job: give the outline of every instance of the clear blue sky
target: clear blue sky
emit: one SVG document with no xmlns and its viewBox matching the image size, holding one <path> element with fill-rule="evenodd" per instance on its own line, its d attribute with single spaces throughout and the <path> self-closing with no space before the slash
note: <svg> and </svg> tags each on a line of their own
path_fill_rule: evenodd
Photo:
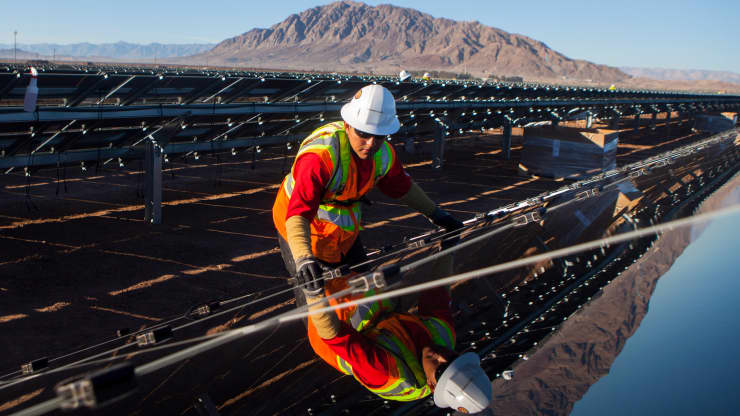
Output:
<svg viewBox="0 0 740 416">
<path fill-rule="evenodd" d="M 554 49 L 570 57 L 615 66 L 632 66 L 686 69 L 692 68 L 740 72 L 740 0 L 622 0 L 609 2 L 588 0 L 559 1 L 545 0 L 392 0 L 390 4 L 414 8 L 438 17 L 469 21 L 473 20 L 511 32 L 523 34 L 544 42 Z M 137 43 L 214 43 L 258 27 L 268 27 L 283 20 L 289 15 L 317 5 L 331 3 L 325 0 L 306 1 L 192 0 L 44 0 L 24 1 L 0 0 L 0 43 L 13 44 L 13 30 L 18 30 L 18 43 L 74 43 L 81 42 L 104 43 L 122 41 Z M 366 4 L 375 5 L 390 2 L 367 0 Z"/>
</svg>

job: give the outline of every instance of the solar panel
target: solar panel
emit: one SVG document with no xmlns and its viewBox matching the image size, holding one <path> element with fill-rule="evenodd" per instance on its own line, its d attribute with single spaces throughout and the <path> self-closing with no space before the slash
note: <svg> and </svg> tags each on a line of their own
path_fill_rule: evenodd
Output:
<svg viewBox="0 0 740 416">
<path fill-rule="evenodd" d="M 141 68 L 125 66 L 94 66 L 60 67 L 49 65 L 39 67 L 39 95 L 37 112 L 23 112 L 22 103 L 29 76 L 25 67 L 0 66 L 0 168 L 6 170 L 21 167 L 31 168 L 102 160 L 106 163 L 114 158 L 143 158 L 144 140 L 156 140 L 166 154 L 173 154 L 295 142 L 325 121 L 338 119 L 338 110 L 358 89 L 370 83 L 380 84 L 388 88 L 398 100 L 398 115 L 404 127 L 396 136 L 435 134 L 440 130 L 447 136 L 483 129 L 541 121 L 564 120 L 588 111 L 606 118 L 650 112 L 679 111 L 690 113 L 737 110 L 740 106 L 740 97 L 639 90 L 611 90 L 600 88 L 456 80 L 398 82 L 394 77 L 304 73 L 233 71 L 213 71 L 179 68 Z"/>
</svg>

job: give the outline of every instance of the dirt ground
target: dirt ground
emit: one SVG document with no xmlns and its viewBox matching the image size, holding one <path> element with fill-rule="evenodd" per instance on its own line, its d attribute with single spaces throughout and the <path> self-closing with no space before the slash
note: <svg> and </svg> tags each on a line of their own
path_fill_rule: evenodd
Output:
<svg viewBox="0 0 740 416">
<path fill-rule="evenodd" d="M 56 357 L 115 337 L 118 329 L 139 330 L 183 315 L 195 304 L 268 290 L 284 285 L 287 277 L 281 260 L 271 216 L 271 207 L 278 185 L 293 159 L 283 148 L 268 148 L 259 153 L 204 155 L 197 160 L 172 155 L 164 166 L 162 225 L 154 225 L 144 222 L 141 165 L 90 167 L 83 173 L 80 168 L 44 169 L 27 176 L 17 170 L 0 178 L 0 377 L 17 372 L 21 364 L 40 357 Z M 461 219 L 564 186 L 568 182 L 520 176 L 517 172 L 520 146 L 516 136 L 511 161 L 503 158 L 500 135 L 454 138 L 447 142 L 445 166 L 436 170 L 432 165 L 432 142 L 420 141 L 414 154 L 405 153 L 402 146 L 395 146 L 409 173 L 434 200 Z M 362 240 L 368 249 L 379 248 L 433 228 L 427 220 L 374 190 L 370 197 L 374 204 L 364 209 L 365 229 Z M 664 139 L 664 130 L 620 135 L 619 166 L 695 140 L 686 126 L 672 129 L 671 139 Z M 49 388 L 19 400 L 20 391 L 0 391 L 0 412 L 18 410 L 24 402 L 50 394 Z M 299 347 L 290 345 L 306 338 L 288 333 L 276 347 L 292 354 Z M 220 410 L 241 400 L 239 395 L 225 394 L 218 404 Z M 274 302 L 279 307 L 289 307 L 293 300 L 287 293 Z M 247 386 L 233 386 L 233 391 L 251 391 Z"/>
</svg>

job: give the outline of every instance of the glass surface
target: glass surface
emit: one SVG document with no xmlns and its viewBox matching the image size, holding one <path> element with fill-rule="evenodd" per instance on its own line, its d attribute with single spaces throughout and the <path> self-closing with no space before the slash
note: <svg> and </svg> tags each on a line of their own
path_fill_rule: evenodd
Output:
<svg viewBox="0 0 740 416">
<path fill-rule="evenodd" d="M 584 397 L 574 405 L 571 415 L 732 415 L 740 413 L 740 357 L 738 350 L 740 335 L 740 214 L 715 219 L 701 232 L 699 228 L 692 229 L 692 242 L 679 257 L 668 272 L 659 279 L 656 289 L 650 300 L 649 311 L 633 336 L 629 338 L 607 374 L 590 387 Z M 723 202 L 723 206 L 740 203 L 740 188 L 735 188 Z"/>
</svg>

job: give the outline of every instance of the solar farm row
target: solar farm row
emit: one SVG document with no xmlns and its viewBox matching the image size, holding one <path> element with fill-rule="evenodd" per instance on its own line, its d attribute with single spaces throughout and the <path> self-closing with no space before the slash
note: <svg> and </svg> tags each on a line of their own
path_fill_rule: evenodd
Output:
<svg viewBox="0 0 740 416">
<path fill-rule="evenodd" d="M 218 71 L 172 68 L 141 68 L 118 66 L 72 67 L 38 66 L 38 107 L 32 112 L 23 111 L 23 99 L 30 77 L 28 68 L 8 65 L 0 68 L 0 168 L 8 171 L 17 168 L 78 164 L 82 162 L 103 163 L 143 158 L 145 140 L 154 140 L 166 154 L 184 154 L 282 144 L 295 145 L 310 131 L 327 121 L 338 119 L 338 109 L 360 88 L 370 83 L 380 84 L 388 88 L 398 100 L 398 116 L 404 128 L 394 137 L 412 137 L 425 134 L 451 136 L 505 126 L 522 126 L 532 122 L 573 120 L 590 114 L 599 119 L 614 119 L 648 113 L 677 112 L 690 118 L 693 114 L 740 110 L 740 97 L 645 90 L 628 90 L 519 83 L 507 83 L 464 80 L 413 80 L 402 82 L 393 77 L 273 72 Z"/>
</svg>

